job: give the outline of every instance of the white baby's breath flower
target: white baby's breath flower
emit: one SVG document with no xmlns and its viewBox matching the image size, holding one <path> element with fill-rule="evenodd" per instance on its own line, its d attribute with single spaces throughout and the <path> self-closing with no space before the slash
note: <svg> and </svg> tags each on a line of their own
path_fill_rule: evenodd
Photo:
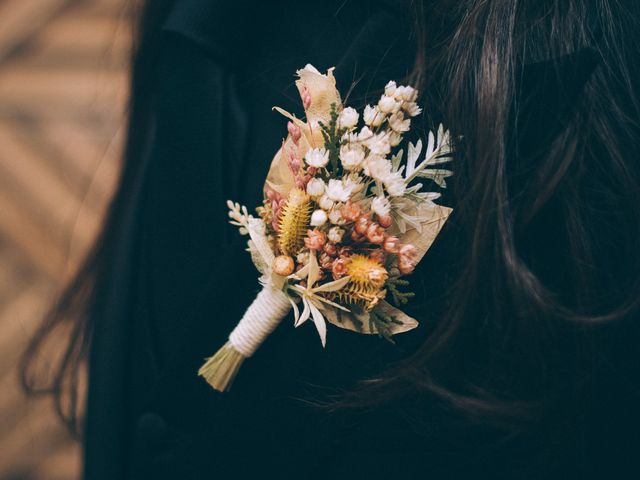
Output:
<svg viewBox="0 0 640 480">
<path fill-rule="evenodd" d="M 365 141 L 366 146 L 369 148 L 370 152 L 376 155 L 386 155 L 390 153 L 391 147 L 388 137 L 387 132 L 383 131 L 379 133 L 370 137 L 369 139 Z"/>
<path fill-rule="evenodd" d="M 365 152 L 361 145 L 355 143 L 351 144 L 343 145 L 340 150 L 340 158 L 342 165 L 344 169 L 350 171 L 359 169 L 365 157 Z"/>
<path fill-rule="evenodd" d="M 302 251 L 296 255 L 296 262 L 303 265 L 307 264 L 309 260 L 309 250 L 304 250 L 306 251 Z"/>
<path fill-rule="evenodd" d="M 400 104 L 393 96 L 383 95 L 380 99 L 378 103 L 378 109 L 382 112 L 386 114 L 392 113 L 396 111 L 400 108 Z"/>
<path fill-rule="evenodd" d="M 326 166 L 329 160 L 329 153 L 326 149 L 322 148 L 316 148 L 308 150 L 305 156 L 305 160 L 308 165 L 312 167 L 318 168 L 322 168 Z"/>
<path fill-rule="evenodd" d="M 410 102 L 414 102 L 417 98 L 417 91 L 413 87 L 407 86 L 401 86 L 396 89 L 394 94 L 394 98 L 398 101 Z"/>
<path fill-rule="evenodd" d="M 346 219 L 343 218 L 341 213 L 341 209 L 337 206 L 336 205 L 329 213 L 329 220 L 331 224 L 336 225 L 343 225 L 346 223 Z"/>
<path fill-rule="evenodd" d="M 359 193 L 364 189 L 364 185 L 361 178 L 358 174 L 353 173 L 343 177 L 343 183 L 345 187 L 351 194 L 351 195 Z"/>
<path fill-rule="evenodd" d="M 345 107 L 342 111 L 339 116 L 338 120 L 339 126 L 345 128 L 349 130 L 353 129 L 357 125 L 359 118 L 359 114 L 354 108 L 350 107 Z"/>
<path fill-rule="evenodd" d="M 386 197 L 382 196 L 378 196 L 373 199 L 371 204 L 371 208 L 374 213 L 379 216 L 385 216 L 389 215 L 390 211 L 391 205 L 389 201 Z"/>
<path fill-rule="evenodd" d="M 318 204 L 322 209 L 326 211 L 330 210 L 333 206 L 334 202 L 326 193 L 320 197 Z"/>
<path fill-rule="evenodd" d="M 324 194 L 325 188 L 325 184 L 323 180 L 319 178 L 312 178 L 307 185 L 307 194 L 313 197 L 319 197 Z"/>
<path fill-rule="evenodd" d="M 368 176 L 382 182 L 391 174 L 391 170 L 392 166 L 390 162 L 383 157 L 376 155 L 371 155 L 365 162 L 364 173 Z"/>
<path fill-rule="evenodd" d="M 359 134 L 355 130 L 353 131 L 349 131 L 344 133 L 341 138 L 341 143 L 343 144 L 352 143 L 358 143 L 359 141 Z"/>
<path fill-rule="evenodd" d="M 357 141 L 360 142 L 365 142 L 373 138 L 374 134 L 372 130 L 368 127 L 364 126 L 360 131 L 357 137 Z"/>
<path fill-rule="evenodd" d="M 388 119 L 389 125 L 394 132 L 403 133 L 409 131 L 411 122 L 409 118 L 405 119 L 404 114 L 400 111 L 392 114 Z"/>
<path fill-rule="evenodd" d="M 335 226 L 329 229 L 327 237 L 332 243 L 337 243 L 335 244 L 342 242 L 345 232 L 345 230 L 339 227 Z"/>
<path fill-rule="evenodd" d="M 397 171 L 396 173 L 389 175 L 386 179 L 384 183 L 386 189 L 390 196 L 397 197 L 404 195 L 406 188 L 405 179 Z"/>
<path fill-rule="evenodd" d="M 326 188 L 326 195 L 332 200 L 338 202 L 347 202 L 349 199 L 351 194 L 351 190 L 345 186 L 341 180 L 334 179 L 330 179 Z"/>
<path fill-rule="evenodd" d="M 405 102 L 402 107 L 405 112 L 411 117 L 414 117 L 418 115 L 422 112 L 422 110 L 418 105 L 416 102 Z"/>
<path fill-rule="evenodd" d="M 390 81 L 386 84 L 385 89 L 385 95 L 390 96 L 394 96 L 395 92 L 396 92 L 397 86 L 395 81 Z"/>
<path fill-rule="evenodd" d="M 363 117 L 365 124 L 370 127 L 375 128 L 379 127 L 385 121 L 386 115 L 379 110 L 377 106 L 367 105 L 364 110 Z"/>
<path fill-rule="evenodd" d="M 327 220 L 327 215 L 324 210 L 318 209 L 313 212 L 311 216 L 310 223 L 313 226 L 321 226 L 325 224 Z"/>
<path fill-rule="evenodd" d="M 390 131 L 387 138 L 389 143 L 391 147 L 395 147 L 399 145 L 401 143 L 402 139 L 403 138 L 401 134 L 395 131 Z"/>
</svg>

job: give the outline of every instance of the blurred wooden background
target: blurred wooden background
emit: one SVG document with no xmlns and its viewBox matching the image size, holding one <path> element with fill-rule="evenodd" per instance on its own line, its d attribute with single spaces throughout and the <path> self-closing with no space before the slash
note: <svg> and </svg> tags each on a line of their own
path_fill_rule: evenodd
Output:
<svg viewBox="0 0 640 480">
<path fill-rule="evenodd" d="M 16 369 L 17 357 L 46 307 L 83 254 L 95 235 L 118 174 L 122 116 L 125 95 L 130 30 L 127 15 L 127 0 L 0 0 L 0 480 L 68 480 L 78 478 L 80 467 L 80 448 L 56 422 L 50 402 L 25 398 L 18 387 Z"/>
</svg>

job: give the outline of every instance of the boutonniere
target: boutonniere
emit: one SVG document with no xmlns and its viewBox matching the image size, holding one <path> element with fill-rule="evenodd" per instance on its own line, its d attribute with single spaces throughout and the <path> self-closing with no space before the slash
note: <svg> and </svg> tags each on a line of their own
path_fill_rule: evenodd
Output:
<svg viewBox="0 0 640 480">
<path fill-rule="evenodd" d="M 239 227 L 241 234 L 248 235 L 248 250 L 259 273 L 262 289 L 229 336 L 227 343 L 200 368 L 199 373 L 217 391 L 228 391 L 243 361 L 252 355 L 292 309 L 296 328 L 310 320 L 316 327 L 323 347 L 327 340 L 327 324 L 366 334 L 376 334 L 391 341 L 393 335 L 415 328 L 419 323 L 397 307 L 408 302 L 413 294 L 405 290 L 409 283 L 404 277 L 411 274 L 440 231 L 452 209 L 434 203 L 440 194 L 429 190 L 423 181 L 428 179 L 443 187 L 452 172 L 439 166 L 451 160 L 452 150 L 449 132 L 440 127 L 436 133 L 429 134 L 425 153 L 421 141 L 408 144 L 406 152 L 399 147 L 411 125 L 411 119 L 422 112 L 416 101 L 418 93 L 414 88 L 389 82 L 377 105 L 365 107 L 362 115 L 352 107 L 344 107 L 331 68 L 326 75 L 309 65 L 297 72 L 297 85 L 305 112 L 304 121 L 275 106 L 288 120 L 288 135 L 272 161 L 264 186 L 264 201 L 253 216 L 246 207 L 228 201 L 230 222 Z"/>
</svg>

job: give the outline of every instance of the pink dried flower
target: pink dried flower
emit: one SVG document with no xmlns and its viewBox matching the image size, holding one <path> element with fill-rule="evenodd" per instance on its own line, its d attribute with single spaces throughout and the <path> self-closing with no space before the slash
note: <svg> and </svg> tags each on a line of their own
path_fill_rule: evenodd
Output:
<svg viewBox="0 0 640 480">
<path fill-rule="evenodd" d="M 319 258 L 319 263 L 322 268 L 323 269 L 327 270 L 331 270 L 334 259 L 335 258 L 331 256 L 326 253 L 322 253 Z"/>
<path fill-rule="evenodd" d="M 289 134 L 294 144 L 298 144 L 298 142 L 301 137 L 301 129 L 292 122 L 288 122 L 287 127 Z"/>
<path fill-rule="evenodd" d="M 338 248 L 338 256 L 341 257 L 348 257 L 352 255 L 353 253 L 353 248 L 350 246 L 343 246 Z"/>
<path fill-rule="evenodd" d="M 371 223 L 369 219 L 366 215 L 361 215 L 356 221 L 354 227 L 354 231 L 356 232 L 360 235 L 364 235 L 366 234 L 370 224 Z"/>
<path fill-rule="evenodd" d="M 347 258 L 339 258 L 333 261 L 331 269 L 333 277 L 336 280 L 345 276 L 347 272 Z"/>
<path fill-rule="evenodd" d="M 416 263 L 412 260 L 401 257 L 398 260 L 398 268 L 403 275 L 407 275 L 413 273 L 414 270 L 416 266 Z"/>
<path fill-rule="evenodd" d="M 348 221 L 355 222 L 362 215 L 362 211 L 359 205 L 349 202 L 341 207 L 341 211 L 342 217 Z"/>
<path fill-rule="evenodd" d="M 337 256 L 338 250 L 335 244 L 330 242 L 327 242 L 324 246 L 324 252 L 334 257 Z"/>
<path fill-rule="evenodd" d="M 384 250 L 388 253 L 394 254 L 398 253 L 399 250 L 401 246 L 401 244 L 398 238 L 394 236 L 388 236 L 385 240 L 383 246 Z"/>
<path fill-rule="evenodd" d="M 265 193 L 268 199 L 272 201 L 277 201 L 282 198 L 281 194 L 269 187 L 265 187 Z"/>
<path fill-rule="evenodd" d="M 399 255 L 402 256 L 413 259 L 417 256 L 418 252 L 417 248 L 414 245 L 410 244 L 405 244 L 400 247 L 399 251 Z"/>
<path fill-rule="evenodd" d="M 386 254 L 384 250 L 377 248 L 379 249 L 374 249 L 370 251 L 369 256 L 370 259 L 375 261 L 383 265 L 386 259 Z"/>
<path fill-rule="evenodd" d="M 366 236 L 362 234 L 360 234 L 355 230 L 353 230 L 350 235 L 351 240 L 356 243 L 361 243 L 365 241 L 366 240 Z"/>
<path fill-rule="evenodd" d="M 295 150 L 291 149 L 289 152 L 288 164 L 293 174 L 296 175 L 299 171 L 302 164 L 300 160 L 301 159 L 296 158 L 296 154 Z"/>
<path fill-rule="evenodd" d="M 382 244 L 385 239 L 385 233 L 383 228 L 378 224 L 372 221 L 368 226 L 366 235 L 369 242 L 376 244 Z"/>
<path fill-rule="evenodd" d="M 307 236 L 304 240 L 305 245 L 308 249 L 318 251 L 322 249 L 326 242 L 326 234 L 320 230 L 315 229 L 313 230 L 307 230 Z"/>
<path fill-rule="evenodd" d="M 311 95 L 308 89 L 305 84 L 301 89 L 300 93 L 304 108 L 306 111 L 311 105 Z"/>
<path fill-rule="evenodd" d="M 401 273 L 405 275 L 409 274 L 413 272 L 417 264 L 416 259 L 418 252 L 415 246 L 410 244 L 406 244 L 401 247 L 398 253 L 398 267 Z"/>
<path fill-rule="evenodd" d="M 379 224 L 384 228 L 388 228 L 392 225 L 393 221 L 391 215 L 378 215 L 377 218 Z"/>
</svg>

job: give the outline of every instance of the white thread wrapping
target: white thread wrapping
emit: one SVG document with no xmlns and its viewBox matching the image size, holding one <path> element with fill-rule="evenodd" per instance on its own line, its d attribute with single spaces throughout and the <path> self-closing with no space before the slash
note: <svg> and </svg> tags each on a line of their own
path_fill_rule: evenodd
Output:
<svg viewBox="0 0 640 480">
<path fill-rule="evenodd" d="M 240 321 L 229 336 L 229 341 L 234 348 L 245 357 L 249 357 L 253 355 L 258 348 L 273 331 L 286 315 L 292 307 L 290 302 L 286 296 L 282 291 L 265 286 L 250 305 Z"/>
</svg>

